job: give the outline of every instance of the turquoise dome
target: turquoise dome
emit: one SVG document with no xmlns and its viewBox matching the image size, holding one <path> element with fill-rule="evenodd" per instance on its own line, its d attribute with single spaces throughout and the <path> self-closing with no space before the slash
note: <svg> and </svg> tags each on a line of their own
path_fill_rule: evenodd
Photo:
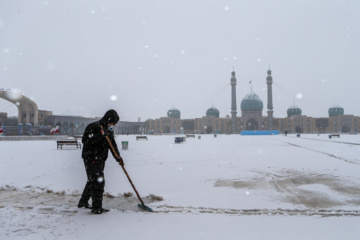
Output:
<svg viewBox="0 0 360 240">
<path fill-rule="evenodd" d="M 206 112 L 206 116 L 213 116 L 219 118 L 220 113 L 218 109 L 214 107 L 209 108 Z"/>
<path fill-rule="evenodd" d="M 253 92 L 251 92 L 245 96 L 241 102 L 241 104 L 240 106 L 242 111 L 262 111 L 263 109 L 263 103 L 259 96 Z"/>
<path fill-rule="evenodd" d="M 180 119 L 181 112 L 177 109 L 175 108 L 171 108 L 173 109 L 168 110 L 167 115 L 169 117 Z"/>
<path fill-rule="evenodd" d="M 337 105 L 335 105 L 333 106 L 328 109 L 329 117 L 339 116 L 340 115 L 344 115 L 344 109 L 341 107 Z"/>
<path fill-rule="evenodd" d="M 295 104 L 291 106 L 287 109 L 287 116 L 290 117 L 297 115 L 301 115 L 302 114 L 302 110 L 296 105 Z"/>
</svg>

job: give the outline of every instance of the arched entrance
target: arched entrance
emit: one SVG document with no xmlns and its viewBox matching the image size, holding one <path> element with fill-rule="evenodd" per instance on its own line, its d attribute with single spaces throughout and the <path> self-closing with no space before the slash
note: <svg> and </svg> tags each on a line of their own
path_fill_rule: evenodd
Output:
<svg viewBox="0 0 360 240">
<path fill-rule="evenodd" d="M 253 118 L 249 119 L 246 123 L 246 130 L 257 130 L 259 129 L 259 125 L 257 121 Z"/>
<path fill-rule="evenodd" d="M 346 126 L 343 126 L 341 130 L 342 133 L 349 133 L 350 132 L 350 128 Z"/>
<path fill-rule="evenodd" d="M 303 133 L 303 129 L 299 126 L 298 126 L 295 128 L 295 132 L 298 133 Z"/>
</svg>

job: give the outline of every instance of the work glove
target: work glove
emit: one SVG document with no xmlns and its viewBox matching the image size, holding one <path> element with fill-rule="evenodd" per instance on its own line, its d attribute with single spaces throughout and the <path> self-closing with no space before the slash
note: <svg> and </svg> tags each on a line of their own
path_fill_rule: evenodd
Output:
<svg viewBox="0 0 360 240">
<path fill-rule="evenodd" d="M 124 166 L 125 165 L 122 157 L 120 155 L 118 160 L 119 164 L 119 165 Z"/>
</svg>

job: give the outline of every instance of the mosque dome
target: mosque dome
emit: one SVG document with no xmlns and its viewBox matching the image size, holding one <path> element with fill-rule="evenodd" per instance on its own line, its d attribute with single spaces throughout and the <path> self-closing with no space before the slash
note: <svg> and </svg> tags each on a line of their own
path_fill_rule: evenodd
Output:
<svg viewBox="0 0 360 240">
<path fill-rule="evenodd" d="M 240 106 L 242 111 L 262 111 L 263 109 L 263 103 L 259 96 L 253 92 L 250 92 L 245 96 L 241 102 L 241 104 Z"/>
<path fill-rule="evenodd" d="M 220 113 L 218 109 L 214 107 L 209 108 L 206 112 L 206 116 L 213 116 L 219 118 Z"/>
<path fill-rule="evenodd" d="M 295 104 L 291 106 L 287 109 L 287 116 L 290 117 L 297 115 L 301 115 L 302 114 L 302 110 L 296 105 Z"/>
<path fill-rule="evenodd" d="M 340 115 L 344 115 L 344 110 L 341 106 L 335 105 L 333 106 L 328 109 L 329 117 L 339 116 Z"/>
<path fill-rule="evenodd" d="M 169 117 L 180 119 L 181 112 L 179 112 L 181 111 L 175 108 L 171 108 L 173 109 L 168 110 L 167 115 Z"/>
</svg>

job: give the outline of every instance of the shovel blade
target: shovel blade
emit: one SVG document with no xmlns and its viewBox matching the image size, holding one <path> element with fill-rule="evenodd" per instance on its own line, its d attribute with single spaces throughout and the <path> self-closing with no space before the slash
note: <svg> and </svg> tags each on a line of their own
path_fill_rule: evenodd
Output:
<svg viewBox="0 0 360 240">
<path fill-rule="evenodd" d="M 153 212 L 153 210 L 145 205 L 143 204 L 138 204 L 138 207 L 144 210 L 151 212 Z"/>
</svg>

